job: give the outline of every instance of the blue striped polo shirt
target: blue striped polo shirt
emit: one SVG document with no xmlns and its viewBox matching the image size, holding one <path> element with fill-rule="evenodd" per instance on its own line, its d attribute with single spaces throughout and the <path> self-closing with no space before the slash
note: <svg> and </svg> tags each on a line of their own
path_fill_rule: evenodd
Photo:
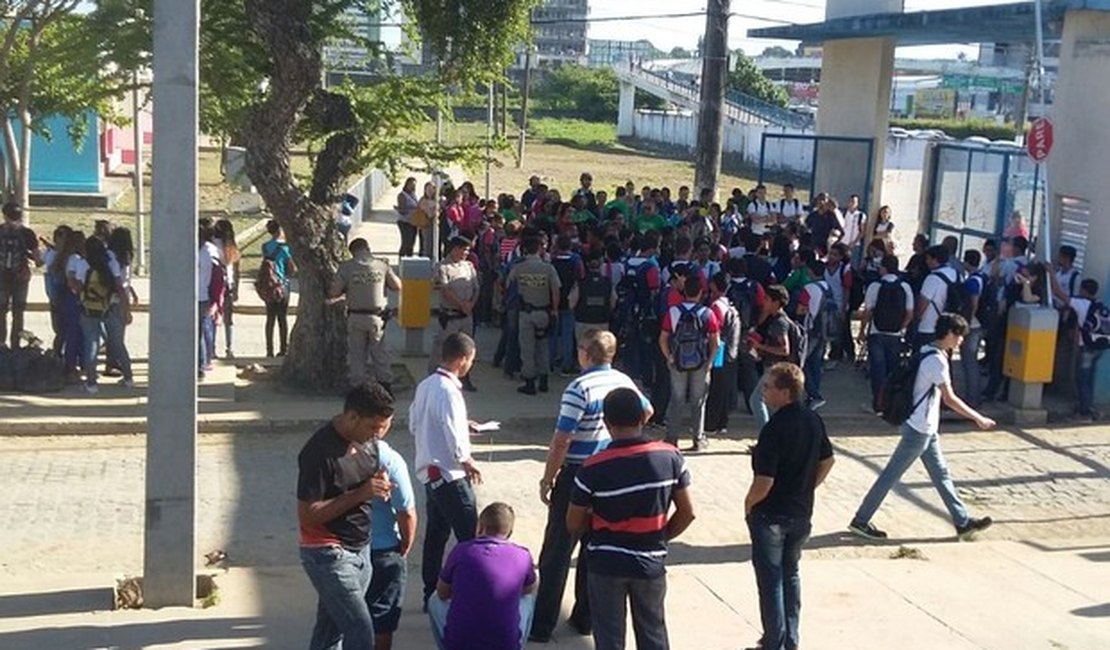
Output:
<svg viewBox="0 0 1110 650">
<path fill-rule="evenodd" d="M 607 449 L 596 454 L 583 463 L 576 476 L 570 503 L 591 509 L 588 549 L 588 568 L 591 573 L 627 578 L 654 579 L 664 574 L 667 551 L 666 531 L 668 512 L 676 490 L 686 489 L 691 481 L 681 454 L 673 446 L 641 437 L 613 441 Z"/>
<path fill-rule="evenodd" d="M 638 393 L 645 406 L 649 404 L 630 377 L 606 364 L 588 369 L 568 385 L 562 396 L 560 410 L 556 425 L 557 432 L 572 437 L 566 460 L 566 464 L 580 464 L 594 454 L 608 446 L 611 437 L 603 421 L 603 402 L 610 392 L 618 388 L 630 388 Z"/>
</svg>

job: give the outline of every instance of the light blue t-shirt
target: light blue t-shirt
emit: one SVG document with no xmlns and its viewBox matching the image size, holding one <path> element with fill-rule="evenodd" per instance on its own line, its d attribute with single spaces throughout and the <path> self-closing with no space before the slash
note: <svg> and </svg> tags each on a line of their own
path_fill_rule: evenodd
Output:
<svg viewBox="0 0 1110 650">
<path fill-rule="evenodd" d="M 280 281 L 286 282 L 288 278 L 288 263 L 292 258 L 290 247 L 286 242 L 280 242 L 275 239 L 271 239 L 262 245 L 262 251 L 263 257 L 273 259 L 276 272 Z"/>
<path fill-rule="evenodd" d="M 393 449 L 384 441 L 379 441 L 379 462 L 386 471 L 393 486 L 390 501 L 378 498 L 372 500 L 372 515 L 371 550 L 384 550 L 399 546 L 401 542 L 400 532 L 396 520 L 396 513 L 415 509 L 415 497 L 407 464 L 399 452 Z"/>
</svg>

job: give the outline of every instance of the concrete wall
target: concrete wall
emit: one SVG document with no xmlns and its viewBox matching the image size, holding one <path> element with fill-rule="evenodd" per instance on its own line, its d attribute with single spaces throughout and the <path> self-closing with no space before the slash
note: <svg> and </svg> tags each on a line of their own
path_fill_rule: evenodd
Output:
<svg viewBox="0 0 1110 650">
<path fill-rule="evenodd" d="M 88 129 L 80 142 L 80 149 L 75 148 L 67 132 L 70 120 L 60 117 L 48 117 L 41 121 L 50 132 L 52 137 L 48 139 L 38 134 L 32 134 L 30 188 L 31 192 L 58 192 L 95 193 L 100 191 L 99 140 L 99 120 L 95 112 L 90 111 L 88 115 Z M 21 137 L 22 129 L 17 120 L 13 120 L 17 139 Z"/>
<path fill-rule="evenodd" d="M 1051 209 L 1054 216 L 1053 241 L 1057 242 L 1060 230 L 1058 202 L 1061 195 L 1089 200 L 1092 207 L 1087 253 L 1101 252 L 1086 256 L 1084 274 L 1099 281 L 1103 299 L 1110 294 L 1110 256 L 1102 252 L 1110 249 L 1110 223 L 1105 214 L 1105 206 L 1110 205 L 1110 184 L 1106 180 L 1110 159 L 1110 122 L 1103 116 L 1103 108 L 1110 105 L 1110 13 L 1097 11 L 1069 11 L 1065 16 L 1060 57 L 1060 71 L 1055 90 L 1055 102 L 1049 114 L 1055 125 L 1055 146 L 1049 158 Z M 1095 391 L 1101 404 L 1110 402 L 1110 364 L 1104 359 L 1099 365 L 1099 379 Z"/>
</svg>

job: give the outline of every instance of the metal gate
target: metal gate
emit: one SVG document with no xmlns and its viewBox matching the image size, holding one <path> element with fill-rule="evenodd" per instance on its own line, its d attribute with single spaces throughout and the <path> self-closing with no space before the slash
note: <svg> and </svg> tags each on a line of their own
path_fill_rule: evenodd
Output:
<svg viewBox="0 0 1110 650">
<path fill-rule="evenodd" d="M 859 194 L 862 206 L 869 206 L 873 192 L 872 179 L 875 139 L 843 136 L 821 136 L 808 134 L 764 132 L 761 139 L 759 166 L 759 183 L 771 177 L 784 180 L 801 179 L 798 188 L 804 199 L 811 201 L 813 196 L 820 192 L 827 192 L 843 206 L 851 194 Z M 803 195 L 808 188 L 808 196 Z"/>
<path fill-rule="evenodd" d="M 980 249 L 986 239 L 1000 239 L 1013 210 L 1021 210 L 1034 239 L 1040 214 L 1036 199 L 1042 185 L 1039 168 L 1028 158 L 1023 149 L 1013 146 L 988 146 L 969 143 L 940 143 L 934 146 L 930 160 L 932 184 L 927 198 L 930 241 L 937 242 L 952 234 L 959 238 L 961 253 L 969 248 Z"/>
</svg>

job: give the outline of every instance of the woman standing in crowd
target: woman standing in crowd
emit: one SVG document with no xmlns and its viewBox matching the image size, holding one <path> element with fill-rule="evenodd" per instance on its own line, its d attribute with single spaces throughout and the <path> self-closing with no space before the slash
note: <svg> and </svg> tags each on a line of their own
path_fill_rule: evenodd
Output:
<svg viewBox="0 0 1110 650">
<path fill-rule="evenodd" d="M 63 292 L 61 309 L 65 337 L 64 364 L 70 383 L 79 383 L 81 378 L 77 368 L 82 356 L 83 338 L 81 327 L 81 306 L 78 298 L 80 286 L 76 279 L 76 273 L 83 266 L 86 238 L 83 231 L 72 231 L 66 239 L 66 244 L 59 252 L 58 260 L 59 268 L 65 279 L 67 290 Z"/>
<path fill-rule="evenodd" d="M 86 252 L 83 264 L 77 265 L 73 278 L 81 306 L 80 325 L 83 337 L 82 362 L 86 375 L 83 391 L 88 394 L 98 393 L 96 362 L 102 331 L 105 335 L 108 358 L 117 360 L 123 375 L 121 385 L 130 388 L 134 386 L 130 358 L 124 342 L 124 325 L 131 322 L 130 297 L 122 285 L 120 267 L 110 257 L 103 241 L 95 236 L 86 242 Z"/>
<path fill-rule="evenodd" d="M 65 330 L 62 309 L 64 295 L 67 291 L 65 271 L 65 254 L 66 240 L 73 231 L 69 226 L 61 225 L 54 230 L 52 242 L 42 241 L 45 247 L 43 254 L 43 259 L 45 290 L 50 305 L 51 325 L 53 333 L 52 350 L 57 355 L 61 355 L 64 349 L 65 339 Z"/>
<path fill-rule="evenodd" d="M 298 271 L 289 246 L 285 240 L 284 233 L 276 220 L 270 220 L 267 225 L 267 230 L 272 238 L 261 246 L 264 259 L 272 261 L 277 278 L 285 288 L 281 301 L 266 302 L 266 318 L 265 333 L 267 357 L 274 357 L 274 344 L 273 337 L 275 323 L 279 329 L 278 356 L 284 356 L 287 350 L 288 338 L 287 317 L 290 299 L 290 278 Z"/>
<path fill-rule="evenodd" d="M 886 254 L 893 254 L 895 246 L 892 237 L 894 226 L 892 219 L 892 214 L 890 206 L 884 205 L 879 210 L 873 230 L 872 238 L 883 240 L 886 246 Z"/>
<path fill-rule="evenodd" d="M 414 255 L 416 241 L 419 230 L 413 222 L 413 217 L 420 205 L 420 200 L 416 195 L 416 186 L 417 182 L 415 178 L 409 177 L 405 182 L 401 191 L 397 197 L 396 210 L 400 218 L 396 222 L 400 231 L 401 241 L 399 253 L 399 257 L 410 257 Z"/>
<path fill-rule="evenodd" d="M 111 230 L 107 242 L 109 260 L 119 268 L 119 280 L 122 291 L 120 301 L 127 303 L 128 313 L 130 307 L 138 302 L 137 295 L 132 287 L 131 280 L 132 271 L 131 267 L 134 254 L 134 248 L 130 230 L 123 227 L 118 227 Z M 104 376 L 114 377 L 123 375 L 123 369 L 118 358 L 112 355 L 110 348 Z M 129 319 L 123 318 L 121 313 L 118 322 L 122 324 L 121 341 L 125 340 L 126 327 Z M 125 307 L 117 304 L 113 308 L 122 309 Z"/>
<path fill-rule="evenodd" d="M 220 219 L 214 225 L 214 235 L 213 242 L 219 254 L 219 261 L 224 267 L 226 279 L 222 313 L 225 337 L 225 357 L 232 360 L 235 356 L 233 351 L 234 304 L 237 299 L 240 276 L 239 267 L 241 259 L 241 254 L 238 248 L 233 224 L 228 219 Z"/>
</svg>

